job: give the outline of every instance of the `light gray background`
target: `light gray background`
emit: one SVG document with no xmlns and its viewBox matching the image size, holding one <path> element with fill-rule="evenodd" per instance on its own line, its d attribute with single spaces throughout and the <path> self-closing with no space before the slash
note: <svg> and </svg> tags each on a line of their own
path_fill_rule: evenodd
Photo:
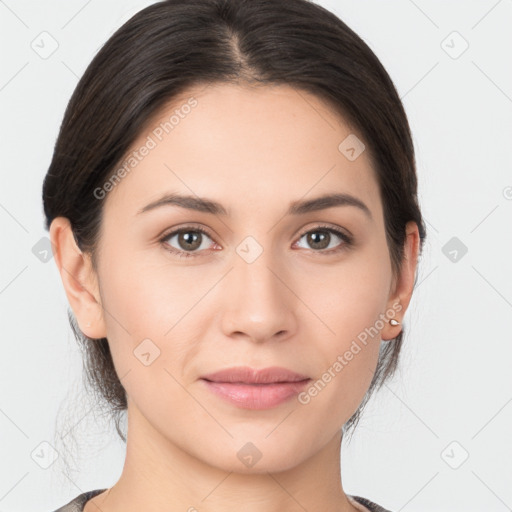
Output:
<svg viewBox="0 0 512 512">
<path fill-rule="evenodd" d="M 512 158 L 510 150 L 512 139 L 512 1 L 331 1 L 319 2 L 337 14 L 368 43 L 389 72 L 403 100 L 411 124 L 417 156 L 421 206 L 427 222 L 428 239 L 420 265 L 418 286 L 405 319 L 407 334 L 399 375 L 372 399 L 351 443 L 342 447 L 342 477 L 346 492 L 366 496 L 395 511 L 474 511 L 499 512 L 512 509 L 512 387 L 511 383 L 512 249 Z M 119 477 L 124 459 L 124 446 L 113 429 L 92 409 L 94 403 L 81 395 L 81 357 L 67 322 L 67 301 L 53 258 L 45 262 L 41 239 L 48 236 L 43 227 L 41 189 L 65 107 L 79 78 L 100 46 L 129 16 L 153 2 L 81 0 L 0 0 L 0 97 L 1 119 L 0 227 L 1 231 L 0 308 L 3 337 L 0 364 L 0 511 L 52 511 L 84 491 L 112 486 Z M 76 453 L 66 453 L 56 437 L 56 419 L 62 435 L 79 440 Z M 63 474 L 65 455 L 74 470 L 69 478 Z M 62 454 L 46 470 L 54 450 Z M 460 252 L 461 242 L 467 247 L 467 254 Z"/>
</svg>

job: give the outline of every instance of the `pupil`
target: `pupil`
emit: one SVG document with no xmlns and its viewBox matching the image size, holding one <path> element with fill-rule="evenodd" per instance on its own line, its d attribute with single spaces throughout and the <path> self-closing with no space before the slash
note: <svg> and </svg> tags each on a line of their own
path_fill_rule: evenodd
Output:
<svg viewBox="0 0 512 512">
<path fill-rule="evenodd" d="M 197 242 L 198 238 L 199 240 L 199 234 L 194 232 L 185 232 L 184 234 L 183 232 L 181 238 L 185 241 L 185 245 L 188 245 L 187 249 L 196 248 L 200 246 L 200 242 L 198 245 Z M 194 241 L 195 243 L 196 241 L 195 246 L 194 245 Z"/>
<path fill-rule="evenodd" d="M 328 233 L 322 231 L 318 231 L 311 234 L 310 235 L 310 242 L 314 247 L 315 243 L 320 245 L 320 247 L 315 247 L 322 249 L 328 246 Z"/>
</svg>

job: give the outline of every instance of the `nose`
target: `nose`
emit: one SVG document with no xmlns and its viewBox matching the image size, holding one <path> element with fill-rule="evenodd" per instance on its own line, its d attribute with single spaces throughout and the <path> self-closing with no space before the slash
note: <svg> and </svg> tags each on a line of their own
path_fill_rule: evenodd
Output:
<svg viewBox="0 0 512 512">
<path fill-rule="evenodd" d="M 297 311 L 300 301 L 298 297 L 293 293 L 290 273 L 270 255 L 270 251 L 263 251 L 255 260 L 249 263 L 244 257 L 235 257 L 234 266 L 224 282 L 225 289 L 222 296 L 227 298 L 223 304 L 222 319 L 222 328 L 225 335 L 231 337 L 244 337 L 253 342 L 259 343 L 276 339 L 282 340 L 293 335 L 297 327 Z"/>
</svg>

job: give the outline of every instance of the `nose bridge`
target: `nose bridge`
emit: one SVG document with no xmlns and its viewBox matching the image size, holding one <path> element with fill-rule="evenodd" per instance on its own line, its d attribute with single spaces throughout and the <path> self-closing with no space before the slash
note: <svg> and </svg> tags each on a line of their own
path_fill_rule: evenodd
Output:
<svg viewBox="0 0 512 512">
<path fill-rule="evenodd" d="M 293 315 L 293 306 L 290 302 L 293 296 L 284 284 L 287 280 L 282 265 L 276 260 L 270 247 L 266 248 L 257 241 L 255 237 L 247 236 L 236 248 L 236 253 L 234 257 L 234 267 L 230 275 L 230 290 L 226 314 L 227 328 L 232 331 L 242 332 L 254 339 L 259 339 L 263 340 L 281 331 L 290 329 Z"/>
</svg>

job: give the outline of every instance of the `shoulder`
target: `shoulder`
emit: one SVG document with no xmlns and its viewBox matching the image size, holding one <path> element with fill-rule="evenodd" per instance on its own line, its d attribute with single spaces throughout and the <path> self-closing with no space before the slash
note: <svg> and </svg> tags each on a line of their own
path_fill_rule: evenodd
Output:
<svg viewBox="0 0 512 512">
<path fill-rule="evenodd" d="M 79 495 L 68 503 L 64 505 L 53 512 L 82 512 L 86 502 L 101 493 L 108 489 L 100 489 L 86 492 Z"/>
<path fill-rule="evenodd" d="M 367 508 L 365 509 L 360 510 L 366 512 L 366 510 L 367 509 L 370 512 L 391 512 L 387 509 L 386 509 L 379 505 L 365 498 L 358 496 L 352 495 L 348 495 L 349 499 L 350 498 L 358 504 L 362 505 Z"/>
<path fill-rule="evenodd" d="M 82 512 L 87 501 L 107 490 L 108 489 L 99 489 L 86 492 L 79 495 L 68 503 L 53 512 Z M 348 495 L 355 502 L 364 506 L 371 512 L 390 512 L 390 511 L 367 499 L 359 496 Z"/>
</svg>

